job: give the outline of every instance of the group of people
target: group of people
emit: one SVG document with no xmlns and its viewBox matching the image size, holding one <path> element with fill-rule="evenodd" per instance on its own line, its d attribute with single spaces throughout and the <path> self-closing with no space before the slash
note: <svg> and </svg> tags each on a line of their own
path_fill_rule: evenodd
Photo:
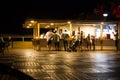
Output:
<svg viewBox="0 0 120 80">
<path fill-rule="evenodd" d="M 77 34 L 72 36 L 72 39 L 69 39 L 70 37 L 67 31 L 68 30 L 64 30 L 64 31 L 61 35 L 57 33 L 57 30 L 51 31 L 53 30 L 49 30 L 45 35 L 45 36 L 47 43 L 48 50 L 51 50 L 52 44 L 53 41 L 54 43 L 55 50 L 59 51 L 60 49 L 60 38 L 62 40 L 64 49 L 66 52 L 67 50 L 70 46 L 70 45 L 74 43 L 71 42 L 76 41 L 78 42 L 76 48 L 79 47 L 79 48 L 82 52 L 82 47 L 85 43 L 86 44 L 86 48 L 89 50 L 91 50 L 91 46 L 93 45 L 93 50 L 95 50 L 95 38 L 96 37 L 92 36 L 92 39 L 89 33 L 88 36 L 85 38 L 83 34 L 83 31 L 79 32 L 79 30 Z"/>
<path fill-rule="evenodd" d="M 67 30 L 65 30 L 65 32 L 60 36 L 57 32 L 57 30 L 51 31 L 53 30 L 49 30 L 45 35 L 45 36 L 47 43 L 48 50 L 51 50 L 52 44 L 52 42 L 54 42 L 54 46 L 56 51 L 59 51 L 60 49 L 60 39 L 64 40 L 63 41 L 65 51 L 66 51 L 68 47 L 68 43 L 69 35 L 67 34 Z"/>
<path fill-rule="evenodd" d="M 45 37 L 47 41 L 47 46 L 49 50 L 51 50 L 52 42 L 53 39 L 54 41 L 56 50 L 59 50 L 59 45 L 60 37 L 57 33 L 57 31 L 52 32 L 52 30 L 49 30 L 45 35 Z"/>
<path fill-rule="evenodd" d="M 60 44 L 63 44 L 63 47 L 66 52 L 71 46 L 72 45 L 74 44 L 75 46 L 74 47 L 78 50 L 82 50 L 80 51 L 87 50 L 91 50 L 95 51 L 96 40 L 94 35 L 88 34 L 85 38 L 84 32 L 83 31 L 79 31 L 75 34 L 72 35 L 72 39 L 70 39 L 70 35 L 68 34 L 67 30 L 64 30 L 64 32 L 62 32 L 62 34 L 57 33 L 57 30 L 51 31 L 53 30 L 49 30 L 45 35 L 47 42 L 47 46 L 49 50 L 51 50 L 52 44 L 53 41 L 54 43 L 55 50 L 59 51 L 60 49 Z M 115 42 L 116 50 L 118 50 L 118 32 L 116 29 L 115 33 L 112 34 L 115 36 Z M 62 40 L 62 43 L 60 43 L 60 40 Z"/>
<path fill-rule="evenodd" d="M 94 51 L 95 49 L 95 36 L 91 36 L 89 33 L 86 38 L 85 35 L 84 36 L 83 31 L 79 32 L 79 30 L 77 34 L 73 36 L 74 41 L 75 40 L 77 47 L 79 47 L 79 51 L 80 49 L 82 52 L 83 48 L 83 46 L 86 48 L 84 50 L 88 49 L 86 50 L 92 50 L 92 46 Z"/>
</svg>

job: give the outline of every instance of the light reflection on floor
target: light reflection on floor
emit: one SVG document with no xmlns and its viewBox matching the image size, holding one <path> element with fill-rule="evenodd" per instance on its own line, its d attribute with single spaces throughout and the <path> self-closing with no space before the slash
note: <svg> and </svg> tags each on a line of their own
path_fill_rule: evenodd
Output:
<svg viewBox="0 0 120 80">
<path fill-rule="evenodd" d="M 107 52 L 99 51 L 91 51 L 75 52 L 71 52 L 59 51 L 61 52 L 53 51 L 49 51 L 51 52 L 45 51 L 36 51 L 27 49 L 25 50 L 14 50 L 9 53 L 9 55 L 15 55 L 13 61 L 14 59 L 12 66 L 17 69 L 35 78 L 44 80 L 44 79 L 53 80 L 106 80 L 110 79 L 111 76 L 117 78 L 119 77 L 120 79 L 119 75 L 115 77 L 116 76 L 113 76 L 115 72 L 116 74 L 116 69 L 120 68 L 120 56 L 117 52 L 113 52 L 105 51 Z M 108 74 L 104 75 L 104 73 L 113 74 L 108 77 Z M 0 60 L 6 61 L 5 58 L 0 58 Z M 120 71 L 119 69 L 117 73 L 120 73 Z M 101 75 L 102 75 L 104 76 L 101 77 Z M 7 58 L 7 53 L 6 56 Z M 99 76 L 97 76 L 98 74 Z"/>
</svg>

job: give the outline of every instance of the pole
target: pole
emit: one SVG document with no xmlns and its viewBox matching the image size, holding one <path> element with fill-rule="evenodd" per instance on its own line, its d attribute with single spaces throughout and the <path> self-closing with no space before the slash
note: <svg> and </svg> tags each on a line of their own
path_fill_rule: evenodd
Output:
<svg viewBox="0 0 120 80">
<path fill-rule="evenodd" d="M 80 33 L 80 26 L 78 26 L 78 30 Z"/>
<path fill-rule="evenodd" d="M 37 32 L 38 34 L 37 35 L 39 39 L 40 37 L 40 23 L 37 23 Z"/>
<path fill-rule="evenodd" d="M 37 42 L 37 49 L 39 52 L 40 48 L 40 23 L 37 23 L 37 34 L 38 32 L 37 37 L 38 37 Z"/>
<path fill-rule="evenodd" d="M 100 40 L 101 50 L 103 50 L 103 41 L 102 32 L 103 26 L 103 22 L 101 22 L 100 25 Z"/>
<path fill-rule="evenodd" d="M 70 22 L 69 26 L 70 24 L 70 39 L 72 39 L 72 24 Z"/>
</svg>

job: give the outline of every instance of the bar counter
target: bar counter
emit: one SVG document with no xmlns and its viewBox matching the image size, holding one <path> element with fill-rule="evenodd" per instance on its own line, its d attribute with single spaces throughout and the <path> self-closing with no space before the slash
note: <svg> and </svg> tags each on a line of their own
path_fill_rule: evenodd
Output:
<svg viewBox="0 0 120 80">
<path fill-rule="evenodd" d="M 48 50 L 47 45 L 47 43 L 46 39 L 34 39 L 32 40 L 33 48 L 36 50 Z M 105 47 L 111 47 L 115 49 L 115 40 L 110 39 L 106 39 L 102 41 L 102 43 L 101 45 L 101 41 L 98 39 L 96 39 L 95 44 L 96 47 L 102 47 L 100 46 L 102 45 L 104 50 Z M 63 42 L 61 38 L 60 43 L 60 48 L 58 49 L 63 50 L 64 50 L 63 46 Z M 52 46 L 51 50 L 55 50 L 54 46 L 54 42 L 52 40 Z M 83 46 L 84 48 L 86 44 L 84 42 Z M 70 41 L 69 42 L 70 44 Z M 96 48 L 96 49 L 97 49 L 98 48 Z"/>
</svg>

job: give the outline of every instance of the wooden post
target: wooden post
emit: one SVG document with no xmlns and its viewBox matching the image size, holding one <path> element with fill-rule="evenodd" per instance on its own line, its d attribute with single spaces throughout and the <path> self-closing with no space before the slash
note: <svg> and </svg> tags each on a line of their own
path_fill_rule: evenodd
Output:
<svg viewBox="0 0 120 80">
<path fill-rule="evenodd" d="M 72 24 L 71 23 L 69 24 L 70 28 L 70 39 L 72 39 Z"/>
<path fill-rule="evenodd" d="M 37 23 L 37 37 L 40 38 L 40 23 Z"/>
<path fill-rule="evenodd" d="M 101 22 L 100 25 L 100 40 L 101 50 L 103 50 L 103 38 L 102 34 L 103 26 L 103 22 Z"/>
</svg>

